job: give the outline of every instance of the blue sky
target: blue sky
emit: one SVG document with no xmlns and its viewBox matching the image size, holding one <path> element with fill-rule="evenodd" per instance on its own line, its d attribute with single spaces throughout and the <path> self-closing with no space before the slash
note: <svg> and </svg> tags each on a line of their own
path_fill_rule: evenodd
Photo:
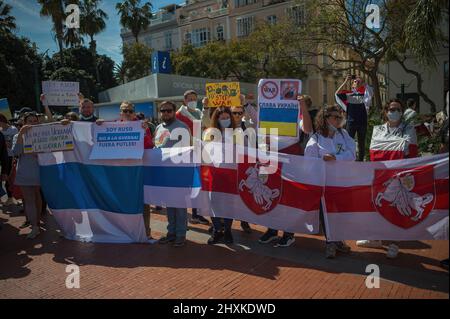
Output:
<svg viewBox="0 0 450 319">
<path fill-rule="evenodd" d="M 26 37 L 37 44 L 40 52 L 45 52 L 48 48 L 50 55 L 57 52 L 57 45 L 53 38 L 51 19 L 39 16 L 40 6 L 36 0 L 6 0 L 6 2 L 13 7 L 12 14 L 16 19 L 16 23 L 18 28 L 17 33 Z M 119 17 L 115 9 L 116 4 L 120 0 L 102 0 L 100 8 L 108 14 L 107 27 L 105 31 L 96 37 L 97 45 L 98 53 L 108 55 L 117 63 L 122 62 L 120 28 Z M 157 9 L 168 4 L 182 4 L 185 0 L 150 0 L 154 8 Z M 88 45 L 88 40 L 84 45 Z"/>
</svg>

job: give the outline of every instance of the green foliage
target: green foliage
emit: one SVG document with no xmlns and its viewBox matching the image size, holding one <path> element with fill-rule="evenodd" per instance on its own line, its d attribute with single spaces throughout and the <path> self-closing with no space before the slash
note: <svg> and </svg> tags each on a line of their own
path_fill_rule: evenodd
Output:
<svg viewBox="0 0 450 319">
<path fill-rule="evenodd" d="M 0 33 L 10 33 L 14 30 L 16 29 L 15 17 L 14 17 L 10 14 L 11 12 L 12 7 L 4 2 L 3 0 L 0 0 Z"/>
<path fill-rule="evenodd" d="M 41 77 L 40 69 L 42 61 L 33 48 L 29 40 L 25 38 L 20 38 L 10 33 L 0 32 L 0 96 L 1 97 L 7 97 L 12 110 L 15 110 L 25 106 L 30 107 L 36 107 L 35 86 L 35 72 L 35 67 L 39 77 Z"/>
<path fill-rule="evenodd" d="M 278 77 L 284 77 L 303 78 L 307 75 L 302 64 L 302 59 L 299 41 L 289 31 L 293 28 L 290 23 L 274 25 L 262 24 L 247 38 L 239 41 L 222 42 L 222 41 L 211 42 L 201 48 L 195 48 L 191 45 L 185 45 L 180 51 L 172 53 L 172 60 L 176 74 L 211 78 L 216 79 L 229 79 L 247 82 L 256 82 L 259 78 Z"/>
<path fill-rule="evenodd" d="M 141 6 L 141 0 L 125 0 L 122 2 L 116 4 L 116 9 L 120 16 L 120 22 L 122 26 L 130 30 L 138 43 L 138 36 L 141 31 L 146 29 L 150 24 L 150 20 L 152 16 L 151 9 L 152 11 L 152 5 L 150 2 L 146 2 Z"/>
<path fill-rule="evenodd" d="M 123 45 L 123 58 L 124 56 L 123 66 L 126 71 L 126 78 L 131 81 L 150 75 L 150 64 L 152 51 L 149 47 L 144 44 L 138 43 L 133 43 L 132 45 Z"/>
<path fill-rule="evenodd" d="M 96 100 L 99 92 L 117 85 L 113 72 L 114 68 L 114 62 L 108 57 L 104 55 L 96 55 L 96 58 L 88 48 L 81 46 L 63 50 L 63 63 L 59 54 L 55 54 L 52 58 L 46 57 L 44 61 L 43 71 L 45 80 L 50 79 L 55 79 L 63 81 L 75 81 L 72 79 L 80 79 L 80 90 L 86 97 L 90 97 Z M 96 63 L 97 63 L 99 74 L 99 83 L 96 79 Z M 74 71 L 72 76 L 68 70 Z"/>
</svg>

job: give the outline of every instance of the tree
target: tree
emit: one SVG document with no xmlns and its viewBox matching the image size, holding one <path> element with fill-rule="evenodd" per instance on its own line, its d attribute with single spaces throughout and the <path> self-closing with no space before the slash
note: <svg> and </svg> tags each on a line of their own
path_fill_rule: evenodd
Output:
<svg viewBox="0 0 450 319">
<path fill-rule="evenodd" d="M 120 16 L 120 22 L 123 27 L 130 29 L 137 43 L 139 42 L 138 38 L 139 34 L 142 30 L 146 30 L 150 24 L 150 20 L 152 16 L 151 9 L 152 11 L 152 5 L 150 2 L 146 2 L 141 6 L 141 0 L 126 0 L 121 3 L 116 3 L 116 9 Z"/>
<path fill-rule="evenodd" d="M 61 57 L 62 57 L 63 46 L 64 38 L 64 22 L 65 18 L 64 7 L 64 0 L 37 0 L 41 6 L 40 15 L 44 17 L 51 17 L 53 24 L 53 31 L 55 32 L 55 36 L 58 44 Z"/>
<path fill-rule="evenodd" d="M 89 36 L 90 40 L 89 46 L 93 53 L 96 54 L 96 42 L 93 37 L 105 30 L 106 26 L 105 20 L 109 19 L 108 18 L 107 14 L 102 10 L 98 8 L 100 0 L 83 0 L 80 4 L 80 22 L 81 34 Z"/>
<path fill-rule="evenodd" d="M 64 31 L 64 43 L 66 47 L 76 47 L 81 45 L 84 44 L 84 40 L 80 34 L 80 32 L 75 28 L 65 28 Z"/>
<path fill-rule="evenodd" d="M 124 45 L 122 51 L 123 49 L 123 58 L 124 56 L 123 66 L 126 70 L 126 78 L 131 81 L 150 75 L 150 65 L 152 50 L 147 46 L 143 44 L 139 43 L 134 43 L 130 45 Z"/>
<path fill-rule="evenodd" d="M 10 14 L 12 7 L 4 2 L 3 0 L 0 0 L 0 32 L 9 33 L 16 29 L 15 18 L 15 17 Z"/>
<path fill-rule="evenodd" d="M 80 22 L 81 34 L 89 36 L 90 40 L 89 46 L 92 53 L 95 58 L 96 56 L 96 41 L 94 40 L 94 36 L 105 30 L 106 26 L 105 20 L 108 19 L 107 14 L 102 10 L 98 8 L 99 0 L 83 0 L 80 4 Z M 96 64 L 96 77 L 97 81 L 100 81 L 99 77 L 100 75 L 98 70 L 97 61 Z"/>
<path fill-rule="evenodd" d="M 445 13 L 448 24 L 448 17 L 449 13 L 447 0 L 417 0 L 406 20 L 405 25 L 405 44 L 411 54 L 416 57 L 417 61 L 420 65 L 434 67 L 438 64 L 435 53 L 444 43 L 448 46 L 448 38 L 443 34 L 441 26 Z"/>
<path fill-rule="evenodd" d="M 256 28 L 245 41 L 248 47 L 259 62 L 258 73 L 257 77 L 264 78 L 282 77 L 301 78 L 306 78 L 306 70 L 303 64 L 302 41 L 290 31 L 295 29 L 295 25 L 290 20 L 274 25 L 267 23 L 259 23 Z"/>
<path fill-rule="evenodd" d="M 119 83 L 124 84 L 126 83 L 126 75 L 127 71 L 125 67 L 124 66 L 123 62 L 119 64 L 117 64 L 115 65 L 114 70 L 114 76 L 115 80 Z"/>
<path fill-rule="evenodd" d="M 35 66 L 37 67 L 38 73 L 38 77 L 42 78 L 39 70 L 42 63 L 42 59 L 37 53 L 28 39 L 18 37 L 12 33 L 0 32 L 0 96 L 8 98 L 12 110 L 21 108 L 25 106 L 32 107 L 37 107 L 35 97 L 33 93 L 35 88 Z"/>
<path fill-rule="evenodd" d="M 43 66 L 44 79 L 48 80 L 49 79 L 58 78 L 65 81 L 71 81 L 72 77 L 67 70 L 71 70 L 81 78 L 85 79 L 86 93 L 82 91 L 87 96 L 88 92 L 93 99 L 96 100 L 98 92 L 108 89 L 117 85 L 113 74 L 114 62 L 108 57 L 104 55 L 99 55 L 93 56 L 91 50 L 83 46 L 78 47 L 63 49 L 63 57 L 64 65 L 61 61 L 60 54 L 56 54 L 51 57 L 45 58 Z M 99 74 L 98 81 L 96 76 L 97 68 Z M 94 78 L 94 81 L 89 80 Z M 63 69 L 66 71 L 59 71 Z"/>
</svg>

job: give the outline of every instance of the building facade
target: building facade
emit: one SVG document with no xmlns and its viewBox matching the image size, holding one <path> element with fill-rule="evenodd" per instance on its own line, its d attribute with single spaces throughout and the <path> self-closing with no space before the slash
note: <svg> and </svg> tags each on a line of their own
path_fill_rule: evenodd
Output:
<svg viewBox="0 0 450 319">
<path fill-rule="evenodd" d="M 155 17 L 147 31 L 142 32 L 140 39 L 154 50 L 178 50 L 185 44 L 190 44 L 196 47 L 205 46 L 209 41 L 240 39 L 247 37 L 256 27 L 257 22 L 265 21 L 274 24 L 290 18 L 295 24 L 300 25 L 306 22 L 304 6 L 297 1 L 291 0 L 187 0 L 183 6 L 171 5 L 162 8 L 155 15 Z M 322 71 L 313 67 L 308 67 L 307 71 L 308 75 L 307 79 L 303 79 L 303 92 L 311 96 L 315 107 L 335 103 L 334 93 L 344 79 L 346 72 Z M 323 67 L 330 64 L 325 57 L 313 57 L 311 63 Z M 122 36 L 124 43 L 129 43 L 135 41 L 131 33 L 124 30 Z M 338 52 L 339 55 L 344 55 L 348 52 Z"/>
</svg>

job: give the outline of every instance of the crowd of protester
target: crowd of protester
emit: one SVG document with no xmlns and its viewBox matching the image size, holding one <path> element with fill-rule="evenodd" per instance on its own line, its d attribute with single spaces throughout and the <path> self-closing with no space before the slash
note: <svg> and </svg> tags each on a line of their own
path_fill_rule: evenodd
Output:
<svg viewBox="0 0 450 319">
<path fill-rule="evenodd" d="M 280 153 L 319 158 L 327 161 L 364 161 L 366 157 L 366 136 L 368 128 L 368 115 L 373 96 L 370 86 L 363 84 L 360 78 L 348 76 L 336 93 L 336 104 L 314 107 L 311 98 L 306 95 L 298 96 L 301 116 L 298 139 L 279 137 Z M 24 154 L 23 149 L 23 135 L 34 125 L 55 121 L 67 124 L 73 121 L 93 122 L 101 126 L 105 121 L 96 117 L 94 113 L 94 103 L 80 95 L 79 113 L 69 112 L 63 117 L 54 117 L 45 101 L 45 96 L 40 97 L 45 109 L 45 115 L 37 114 L 30 109 L 25 108 L 20 111 L 13 124 L 0 114 L 0 155 L 2 179 L 5 183 L 7 199 L 3 205 L 14 205 L 19 198 L 23 204 L 26 220 L 22 227 L 32 227 L 26 238 L 34 239 L 40 232 L 40 221 L 46 210 L 46 202 L 40 189 L 39 170 L 36 154 Z M 241 106 L 210 108 L 207 97 L 202 100 L 203 108 L 198 109 L 198 95 L 194 90 L 185 91 L 183 104 L 179 108 L 173 101 L 165 101 L 159 104 L 159 122 L 145 118 L 144 113 L 136 113 L 132 102 L 125 101 L 119 106 L 119 121 L 141 121 L 145 131 L 144 144 L 145 148 L 171 148 L 181 141 L 170 139 L 170 133 L 177 128 L 188 129 L 192 133 L 194 129 L 194 121 L 200 121 L 203 141 L 214 140 L 213 128 L 222 132 L 228 128 L 245 130 L 256 127 L 258 108 L 251 93 L 241 97 Z M 382 109 L 383 124 L 374 127 L 369 151 L 371 161 L 381 161 L 419 157 L 416 130 L 420 123 L 414 100 L 407 100 L 406 107 L 400 99 L 391 99 Z M 210 221 L 193 209 L 189 221 L 187 208 L 167 207 L 167 233 L 159 240 L 160 244 L 172 244 L 178 247 L 185 245 L 188 223 L 209 225 Z M 233 219 L 211 217 L 210 237 L 208 244 L 224 243 L 229 244 L 234 242 L 232 231 Z M 277 229 L 269 229 L 258 239 L 261 244 L 275 243 L 275 247 L 288 247 L 296 241 L 293 233 L 285 232 L 279 238 Z M 321 222 L 326 242 L 326 258 L 334 258 L 337 252 L 348 253 L 351 248 L 344 242 L 333 242 L 328 240 L 323 223 L 323 212 L 321 208 Z M 380 152 L 378 146 L 395 137 L 400 137 L 406 141 L 404 150 L 392 152 Z M 447 101 L 446 115 L 439 133 L 442 153 L 448 152 L 449 146 L 448 105 Z M 144 205 L 144 220 L 147 236 L 151 239 L 150 218 L 152 208 L 148 205 Z M 362 239 L 356 242 L 358 246 L 369 247 L 382 247 L 383 242 Z M 395 258 L 398 253 L 398 244 L 389 242 L 386 257 Z M 240 224 L 244 233 L 252 233 L 252 227 L 243 220 Z M 223 140 L 214 142 L 225 142 L 225 134 L 222 134 Z M 442 265 L 448 268 L 448 259 Z M 350 88 L 345 89 L 350 81 Z"/>
</svg>

